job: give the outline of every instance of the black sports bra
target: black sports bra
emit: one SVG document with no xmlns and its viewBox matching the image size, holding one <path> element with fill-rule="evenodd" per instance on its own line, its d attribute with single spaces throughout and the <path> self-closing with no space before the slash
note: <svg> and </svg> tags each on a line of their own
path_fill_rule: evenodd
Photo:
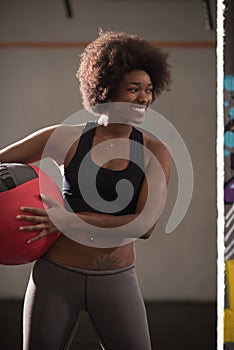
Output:
<svg viewBox="0 0 234 350">
<path fill-rule="evenodd" d="M 95 129 L 97 125 L 96 122 L 88 122 L 85 127 L 81 136 L 74 156 L 64 171 L 63 182 L 63 194 L 66 208 L 74 212 L 96 212 L 109 213 L 113 215 L 121 215 L 130 214 L 135 212 L 138 198 L 144 177 L 143 135 L 140 131 L 133 127 L 130 137 L 130 140 L 136 141 L 130 143 L 130 159 L 128 165 L 125 169 L 119 171 L 107 169 L 99 166 L 93 162 L 90 156 Z"/>
</svg>

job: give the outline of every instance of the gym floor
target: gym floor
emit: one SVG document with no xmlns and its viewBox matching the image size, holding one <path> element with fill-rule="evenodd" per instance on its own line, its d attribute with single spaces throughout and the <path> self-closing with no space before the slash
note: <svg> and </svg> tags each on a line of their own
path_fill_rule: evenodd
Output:
<svg viewBox="0 0 234 350">
<path fill-rule="evenodd" d="M 153 350 L 216 350 L 216 303 L 179 303 L 173 302 L 167 303 L 151 302 L 147 302 L 146 306 L 148 314 L 149 324 L 151 335 Z M 0 350 L 21 350 L 22 312 L 22 300 L 2 300 L 0 303 Z M 70 350 L 100 350 L 97 341 L 95 333 L 89 321 L 87 314 L 85 312 L 80 315 L 78 330 Z"/>
</svg>

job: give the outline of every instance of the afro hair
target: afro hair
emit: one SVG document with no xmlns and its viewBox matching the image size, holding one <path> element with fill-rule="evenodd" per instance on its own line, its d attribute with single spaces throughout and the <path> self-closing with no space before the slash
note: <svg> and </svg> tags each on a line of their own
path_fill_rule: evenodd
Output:
<svg viewBox="0 0 234 350">
<path fill-rule="evenodd" d="M 168 90 L 171 82 L 170 67 L 168 63 L 168 53 L 145 40 L 140 38 L 136 35 L 128 34 L 120 32 L 105 32 L 101 31 L 99 37 L 88 45 L 80 57 L 80 65 L 76 75 L 79 80 L 84 107 L 91 111 L 95 111 L 95 106 L 107 102 L 111 102 L 112 97 L 124 75 L 132 70 L 137 69 L 146 71 L 150 76 L 153 86 L 153 100 L 165 90 Z"/>
</svg>

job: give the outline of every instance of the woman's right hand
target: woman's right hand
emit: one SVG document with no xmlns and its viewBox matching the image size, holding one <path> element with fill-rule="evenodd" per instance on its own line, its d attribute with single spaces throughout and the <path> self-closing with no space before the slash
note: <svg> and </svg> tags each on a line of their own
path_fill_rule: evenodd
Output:
<svg viewBox="0 0 234 350">
<path fill-rule="evenodd" d="M 26 242 L 30 243 L 50 234 L 60 231 L 62 232 L 68 230 L 71 223 L 71 219 L 72 213 L 68 212 L 62 205 L 50 197 L 45 195 L 41 194 L 42 201 L 48 206 L 48 209 L 37 208 L 24 206 L 19 209 L 25 213 L 21 215 L 17 215 L 17 219 L 29 222 L 30 224 L 26 226 L 19 226 L 20 231 L 29 232 L 33 232 L 37 231 L 40 232 Z"/>
</svg>

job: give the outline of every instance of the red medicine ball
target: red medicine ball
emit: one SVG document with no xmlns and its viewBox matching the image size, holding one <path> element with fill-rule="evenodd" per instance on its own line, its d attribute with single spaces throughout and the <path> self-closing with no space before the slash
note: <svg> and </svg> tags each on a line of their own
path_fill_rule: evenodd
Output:
<svg viewBox="0 0 234 350">
<path fill-rule="evenodd" d="M 36 260 L 47 252 L 59 236 L 60 232 L 51 234 L 31 243 L 26 243 L 30 238 L 38 234 L 38 232 L 24 232 L 19 230 L 19 226 L 26 226 L 31 224 L 25 221 L 16 219 L 16 215 L 28 215 L 20 210 L 21 206 L 35 207 L 40 208 L 46 208 L 40 197 L 40 193 L 47 195 L 56 200 L 63 206 L 63 200 L 59 189 L 49 175 L 37 167 L 18 163 L 2 163 L 0 166 L 0 194 L 1 210 L 0 233 L 0 264 L 9 265 L 16 265 L 28 263 Z"/>
</svg>

